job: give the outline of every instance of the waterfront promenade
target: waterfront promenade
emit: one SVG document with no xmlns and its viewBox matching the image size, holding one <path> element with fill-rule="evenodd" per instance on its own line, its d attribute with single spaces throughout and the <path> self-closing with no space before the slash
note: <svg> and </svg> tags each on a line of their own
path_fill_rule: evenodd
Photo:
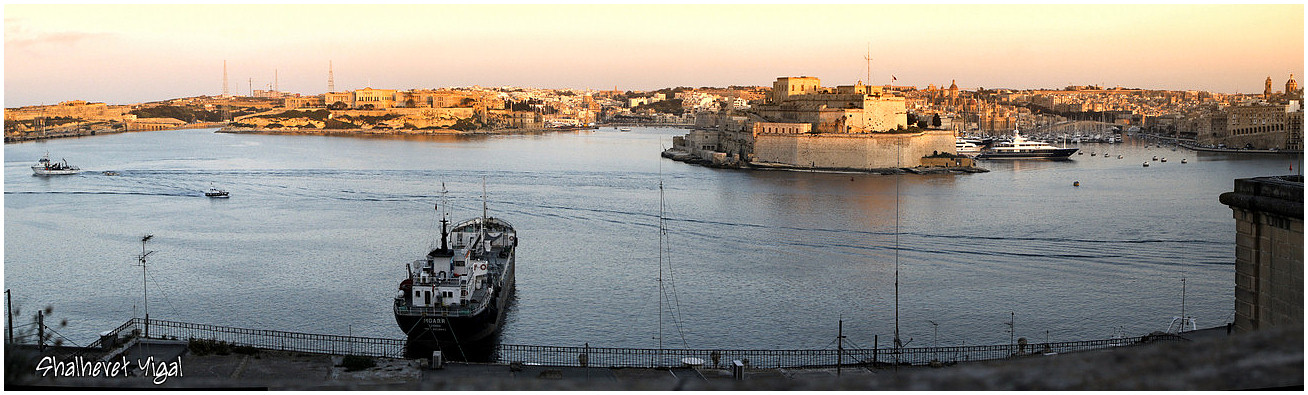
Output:
<svg viewBox="0 0 1308 395">
<path fill-rule="evenodd" d="M 224 355 L 191 355 L 184 342 L 152 342 L 125 351 L 133 359 L 153 355 L 159 360 L 182 360 L 182 374 L 155 385 L 147 377 L 40 377 L 32 367 L 42 354 L 29 348 L 10 349 L 8 365 L 12 370 L 7 374 L 6 389 L 121 388 L 182 388 L 313 390 L 1222 390 L 1303 388 L 1303 328 L 1281 328 L 1228 336 L 1225 326 L 1184 333 L 1180 342 L 1159 342 L 1084 352 L 1029 356 L 940 367 L 918 366 L 866 366 L 748 369 L 738 378 L 729 369 L 705 367 L 653 368 L 620 368 L 532 365 L 447 363 L 433 370 L 426 359 L 376 358 L 374 367 L 348 372 L 342 356 L 265 350 Z"/>
</svg>

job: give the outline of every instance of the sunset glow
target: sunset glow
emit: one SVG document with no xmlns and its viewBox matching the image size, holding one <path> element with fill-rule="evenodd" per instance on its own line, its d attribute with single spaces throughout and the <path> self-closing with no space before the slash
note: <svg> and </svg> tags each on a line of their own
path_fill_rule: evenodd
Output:
<svg viewBox="0 0 1308 395">
<path fill-rule="evenodd" d="M 960 87 L 1058 88 L 1074 84 L 1223 92 L 1261 92 L 1264 78 L 1271 76 L 1279 85 L 1292 74 L 1302 76 L 1304 53 L 1303 4 L 1247 6 L 1211 5 L 1006 5 L 1000 6 L 954 5 L 905 6 L 871 5 L 794 6 L 790 5 L 396 5 L 392 6 L 324 5 L 237 6 L 233 5 L 5 5 L 5 107 L 44 104 L 77 99 L 117 104 L 221 93 L 225 59 L 232 94 L 272 87 L 299 94 L 319 94 L 327 90 L 328 63 L 332 62 L 337 90 L 371 87 L 401 89 L 472 85 L 641 90 L 680 86 L 768 85 L 778 76 L 818 75 L 825 82 L 847 84 L 868 78 L 866 55 L 871 49 L 871 83 L 921 86 L 957 81 Z"/>
</svg>

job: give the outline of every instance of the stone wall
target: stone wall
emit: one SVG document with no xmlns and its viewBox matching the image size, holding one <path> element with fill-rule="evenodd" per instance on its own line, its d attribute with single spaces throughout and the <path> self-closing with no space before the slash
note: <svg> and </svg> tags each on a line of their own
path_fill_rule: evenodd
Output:
<svg viewBox="0 0 1308 395">
<path fill-rule="evenodd" d="M 932 130 L 916 133 L 779 135 L 760 134 L 755 136 L 754 153 L 757 161 L 803 167 L 846 169 L 870 169 L 920 166 L 922 157 L 938 152 L 955 153 L 955 142 L 952 132 Z"/>
<path fill-rule="evenodd" d="M 1231 207 L 1236 221 L 1235 294 L 1235 328 L 1242 332 L 1281 326 L 1303 326 L 1303 240 L 1303 176 L 1282 176 L 1235 180 L 1235 191 L 1222 194 L 1219 199 L 1222 203 Z"/>
</svg>

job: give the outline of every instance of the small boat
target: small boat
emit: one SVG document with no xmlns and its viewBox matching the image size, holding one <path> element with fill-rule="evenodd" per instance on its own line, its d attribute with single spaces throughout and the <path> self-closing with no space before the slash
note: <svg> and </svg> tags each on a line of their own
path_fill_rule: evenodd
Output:
<svg viewBox="0 0 1308 395">
<path fill-rule="evenodd" d="M 1164 158 L 1162 158 L 1161 157 L 1160 162 L 1167 162 L 1167 160 L 1164 156 Z"/>
<path fill-rule="evenodd" d="M 619 131 L 622 132 L 629 132 L 632 130 L 629 128 L 620 128 Z"/>
<path fill-rule="evenodd" d="M 228 198 L 230 192 L 212 187 L 204 193 L 206 197 L 217 198 Z"/>
<path fill-rule="evenodd" d="M 1118 158 L 1119 159 L 1123 159 L 1123 155 L 1118 155 L 1117 159 Z"/>
<path fill-rule="evenodd" d="M 1157 161 L 1159 159 L 1158 156 L 1153 156 L 1152 159 L 1153 161 Z"/>
<path fill-rule="evenodd" d="M 1096 152 L 1091 152 L 1090 155 L 1091 156 L 1093 157 L 1096 156 Z"/>
<path fill-rule="evenodd" d="M 1143 167 L 1149 167 L 1149 162 L 1143 162 Z"/>
<path fill-rule="evenodd" d="M 120 174 L 114 171 L 105 171 L 104 170 L 103 175 L 110 176 L 116 176 Z"/>
<path fill-rule="evenodd" d="M 1079 187 L 1080 183 L 1079 185 L 1079 179 L 1078 181 L 1074 181 L 1073 186 L 1075 187 Z"/>
<path fill-rule="evenodd" d="M 1181 163 L 1186 164 L 1184 163 L 1188 163 L 1187 160 L 1188 159 L 1183 158 L 1181 161 Z"/>
<path fill-rule="evenodd" d="M 59 162 L 54 162 L 49 159 L 48 153 L 39 160 L 37 164 L 31 167 L 35 175 L 45 176 L 48 175 L 69 175 L 76 174 L 81 172 L 80 168 L 68 164 L 66 159 Z"/>
</svg>

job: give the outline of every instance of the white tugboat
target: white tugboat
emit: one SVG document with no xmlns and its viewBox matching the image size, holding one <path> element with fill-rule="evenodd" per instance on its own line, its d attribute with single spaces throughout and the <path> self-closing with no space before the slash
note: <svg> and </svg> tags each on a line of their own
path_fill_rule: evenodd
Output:
<svg viewBox="0 0 1308 395">
<path fill-rule="evenodd" d="M 508 222 L 488 216 L 483 202 L 483 216 L 456 223 L 447 231 L 448 213 L 442 214 L 440 247 L 431 249 L 423 258 L 406 265 L 407 276 L 399 285 L 399 292 L 394 299 L 394 312 L 397 323 L 410 340 L 433 342 L 445 355 L 467 357 L 464 350 L 489 338 L 501 328 L 506 308 L 514 289 L 514 267 L 517 238 L 515 229 Z"/>
<path fill-rule="evenodd" d="M 70 175 L 80 173 L 81 169 L 75 166 L 69 165 L 65 159 L 60 162 L 54 162 L 49 159 L 48 153 L 38 161 L 38 164 L 32 166 L 35 175 Z"/>
</svg>

